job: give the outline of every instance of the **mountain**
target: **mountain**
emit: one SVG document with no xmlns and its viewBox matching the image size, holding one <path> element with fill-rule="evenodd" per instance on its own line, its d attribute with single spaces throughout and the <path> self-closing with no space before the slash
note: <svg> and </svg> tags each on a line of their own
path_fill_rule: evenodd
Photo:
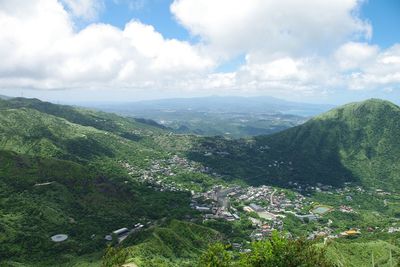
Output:
<svg viewBox="0 0 400 267">
<path fill-rule="evenodd" d="M 194 213 L 189 206 L 190 194 L 183 191 L 175 191 L 161 192 L 133 178 L 122 162 L 129 165 L 139 175 L 148 169 L 153 160 L 163 160 L 169 156 L 168 152 L 158 148 L 154 139 L 169 135 L 159 127 L 109 114 L 48 103 L 35 99 L 13 99 L 0 101 L 0 266 L 20 266 L 20 262 L 41 266 L 60 266 L 63 262 L 68 263 L 71 259 L 88 253 L 97 252 L 106 246 L 104 236 L 116 229 L 127 227 L 131 228 L 136 223 L 145 223 L 176 218 L 181 219 Z M 58 245 L 52 242 L 50 237 L 56 234 L 68 234 L 68 240 Z"/>
<path fill-rule="evenodd" d="M 275 133 L 282 130 L 298 125 L 306 121 L 308 116 L 318 114 L 330 108 L 331 106 L 290 102 L 270 97 L 223 97 L 214 96 L 210 97 L 188 98 L 167 99 L 115 104 L 85 104 L 104 111 L 113 112 L 126 116 L 145 118 L 154 120 L 177 133 L 184 134 L 193 134 L 205 136 L 223 136 L 231 138 L 235 138 Z"/>
<path fill-rule="evenodd" d="M 8 96 L 2 95 L 0 95 L 0 99 L 7 100 L 11 99 L 13 98 Z"/>
<path fill-rule="evenodd" d="M 400 165 L 399 157 L 400 143 L 398 136 L 400 132 L 400 108 L 394 104 L 384 100 L 372 99 L 367 101 L 345 105 L 318 116 L 301 125 L 270 136 L 262 136 L 246 139 L 229 141 L 209 138 L 200 142 L 197 148 L 187 154 L 192 158 L 214 168 L 221 173 L 237 177 L 244 177 L 248 183 L 253 184 L 274 183 L 284 185 L 291 181 L 299 181 L 303 183 L 313 184 L 318 183 L 340 185 L 346 182 L 356 182 L 370 187 L 391 189 L 398 188 Z"/>
<path fill-rule="evenodd" d="M 13 98 L 0 101 L 0 266 L 118 266 L 124 263 L 133 263 L 139 266 L 195 266 L 201 260 L 212 260 L 225 255 L 239 261 L 244 255 L 250 260 L 253 254 L 245 254 L 224 244 L 234 244 L 244 250 L 253 246 L 263 248 L 262 243 L 250 241 L 262 229 L 252 222 L 260 220 L 275 229 L 287 231 L 296 237 L 327 229 L 335 235 L 357 226 L 364 235 L 357 243 L 338 239 L 328 250 L 331 258 L 338 262 L 368 262 L 371 253 L 378 253 L 377 260 L 391 263 L 390 251 L 393 247 L 393 259 L 398 262 L 397 246 L 400 233 L 390 233 L 389 228 L 395 232 L 400 214 L 399 195 L 392 191 L 398 189 L 397 166 L 398 143 L 395 138 L 398 131 L 399 108 L 389 102 L 374 100 L 346 105 L 319 116 L 301 125 L 273 135 L 241 139 L 175 134 L 151 121 L 127 118 L 104 112 L 44 102 L 36 99 Z M 371 188 L 361 192 L 354 186 L 302 196 L 291 190 L 274 187 L 250 187 L 246 185 L 277 184 L 286 187 L 295 180 L 312 185 L 318 182 L 339 185 L 347 181 L 353 181 Z M 312 204 L 317 202 L 336 209 L 317 221 L 305 222 L 285 212 L 309 213 Z M 145 225 L 118 245 L 116 240 L 108 242 L 103 238 L 118 228 L 132 228 L 138 223 Z M 209 199 L 220 186 L 229 187 L 231 208 L 223 212 L 218 203 Z M 264 221 L 257 213 L 244 211 L 245 206 L 256 203 L 279 215 L 272 221 Z M 215 214 L 203 214 L 192 207 L 203 205 L 211 207 Z M 275 210 L 280 201 L 287 204 L 295 200 L 296 206 L 289 207 L 283 212 Z M 69 239 L 61 243 L 52 242 L 51 237 L 57 234 L 67 234 Z M 361 256 L 351 254 L 352 247 L 362 250 L 368 242 L 368 251 Z M 294 240 L 293 252 L 303 251 L 297 245 L 304 244 L 310 248 L 315 245 Z M 352 205 L 354 213 L 343 213 L 338 209 L 343 205 Z M 378 186 L 393 193 L 381 196 L 373 190 Z M 278 202 L 274 206 L 268 202 L 274 196 Z M 351 202 L 344 198 L 343 192 L 352 196 Z M 215 241 L 226 243 L 208 247 Z M 305 253 L 303 263 L 313 253 Z M 375 245 L 376 240 L 387 242 Z M 233 214 L 238 216 L 232 221 Z M 341 246 L 342 242 L 350 245 Z"/>
</svg>

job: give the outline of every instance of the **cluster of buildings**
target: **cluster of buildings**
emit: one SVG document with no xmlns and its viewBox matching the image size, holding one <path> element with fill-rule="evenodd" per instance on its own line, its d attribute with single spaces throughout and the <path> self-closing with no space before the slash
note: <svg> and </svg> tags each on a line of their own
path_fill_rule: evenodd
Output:
<svg viewBox="0 0 400 267">
<path fill-rule="evenodd" d="M 354 209 L 352 207 L 344 205 L 341 205 L 339 209 L 339 211 L 346 213 L 355 213 Z"/>
<path fill-rule="evenodd" d="M 297 182 L 293 182 L 289 181 L 288 184 L 288 185 L 292 187 L 293 190 L 298 192 L 302 194 L 309 195 L 309 192 L 323 192 L 332 193 L 334 189 L 331 185 L 326 185 L 319 183 L 315 184 L 317 185 L 302 184 Z"/>
<path fill-rule="evenodd" d="M 238 220 L 243 215 L 252 222 L 254 229 L 250 236 L 253 240 L 260 240 L 270 235 L 273 230 L 282 231 L 284 226 L 283 220 L 287 214 L 292 214 L 305 223 L 316 221 L 320 219 L 322 215 L 333 210 L 332 207 L 320 205 L 305 213 L 305 207 L 313 204 L 302 195 L 298 193 L 292 194 L 288 197 L 283 190 L 279 191 L 266 185 L 258 187 L 235 187 L 225 188 L 217 186 L 206 192 L 193 195 L 192 207 L 202 212 L 204 220 L 213 219 L 225 219 L 228 221 Z M 328 239 L 344 237 L 355 237 L 361 234 L 359 229 L 351 229 L 338 234 L 333 234 L 333 230 L 330 227 L 333 221 L 329 220 L 327 224 L 317 229 L 309 234 L 308 238 L 313 239 L 321 237 Z M 343 204 L 338 210 L 348 213 L 355 212 L 352 207 Z M 243 206 L 243 213 L 230 205 L 231 201 L 240 202 Z M 329 190 L 324 186 L 317 186 L 313 190 Z M 347 197 L 347 201 L 352 201 L 351 197 Z"/>
<path fill-rule="evenodd" d="M 216 173 L 212 173 L 210 168 L 204 166 L 199 163 L 178 156 L 178 155 L 174 155 L 167 159 L 161 159 L 153 160 L 148 168 L 145 169 L 141 168 L 137 168 L 126 162 L 120 161 L 121 166 L 126 169 L 131 177 L 140 182 L 145 183 L 152 187 L 154 190 L 163 191 L 189 191 L 186 185 L 178 182 L 174 178 L 180 171 L 195 173 L 204 173 L 212 176 L 216 178 L 221 178 L 222 176 Z"/>
<path fill-rule="evenodd" d="M 319 238 L 323 238 L 325 243 L 328 239 L 345 238 L 352 238 L 357 237 L 361 235 L 361 233 L 360 229 L 353 228 L 342 232 L 338 234 L 333 234 L 333 232 L 331 228 L 327 227 L 322 228 L 314 231 L 308 235 L 307 239 L 311 240 Z"/>
<path fill-rule="evenodd" d="M 326 238 L 326 240 L 330 238 L 330 239 L 335 238 L 337 238 L 332 235 L 332 229 L 328 227 L 322 227 L 322 228 L 315 230 L 308 234 L 307 239 L 311 240 L 321 238 Z"/>
<path fill-rule="evenodd" d="M 318 184 L 314 185 L 307 185 L 291 182 L 290 186 L 294 189 L 294 193 L 286 194 L 284 190 L 278 190 L 270 186 L 248 187 L 235 186 L 226 188 L 221 186 L 215 186 L 206 192 L 198 193 L 192 192 L 191 207 L 202 213 L 203 220 L 220 219 L 233 222 L 242 218 L 248 218 L 254 227 L 250 237 L 256 240 L 265 238 L 274 230 L 283 230 L 283 220 L 287 214 L 292 214 L 305 223 L 318 221 L 322 215 L 330 210 L 319 213 L 317 209 L 305 210 L 313 203 L 304 196 L 311 192 L 320 192 L 328 194 L 338 194 L 343 196 L 347 203 L 337 208 L 344 213 L 356 213 L 350 204 L 353 200 L 353 194 L 366 192 L 362 187 L 353 185 L 349 183 L 341 188 L 334 188 L 329 185 Z M 188 191 L 186 186 L 172 179 L 179 171 L 205 173 L 215 177 L 219 176 L 200 164 L 172 154 L 171 158 L 153 160 L 147 169 L 138 169 L 125 162 L 120 162 L 123 167 L 128 170 L 129 174 L 139 181 L 147 184 L 156 190 L 165 191 Z M 320 226 L 308 235 L 309 239 L 321 238 L 330 239 L 344 237 L 355 237 L 361 234 L 360 229 L 351 229 L 335 235 L 330 227 L 331 219 L 328 224 Z M 122 228 L 115 231 L 120 243 L 133 229 Z M 291 166 L 291 162 L 274 161 L 268 165 L 272 167 Z M 371 193 L 384 196 L 391 194 L 379 189 Z M 225 151 L 218 151 L 205 152 L 206 156 L 214 154 L 225 155 Z M 400 227 L 391 227 L 386 230 L 390 233 L 400 232 Z M 269 147 L 263 147 L 266 151 Z"/>
<path fill-rule="evenodd" d="M 224 219 L 228 221 L 233 221 L 241 219 L 237 212 L 237 208 L 231 207 L 230 198 L 234 195 L 236 190 L 240 190 L 239 187 L 225 188 L 221 186 L 214 186 L 212 189 L 204 193 L 193 194 L 191 206 L 197 210 L 203 212 L 204 220 L 215 219 Z"/>
<path fill-rule="evenodd" d="M 279 192 L 273 188 L 265 185 L 258 187 L 249 187 L 243 188 L 238 186 L 234 187 L 224 188 L 221 186 L 215 186 L 209 191 L 202 193 L 193 194 L 191 207 L 203 213 L 203 220 L 216 219 L 224 219 L 228 221 L 232 221 L 239 220 L 241 216 L 244 216 L 252 222 L 254 229 L 250 236 L 253 239 L 258 240 L 270 235 L 273 230 L 283 230 L 283 223 L 282 219 L 286 216 L 283 214 L 287 209 L 296 210 L 301 210 L 303 206 L 304 197 L 299 194 L 295 194 L 294 198 L 288 199 L 284 192 Z M 236 208 L 231 206 L 232 201 L 243 204 L 243 210 L 238 211 Z"/>
<path fill-rule="evenodd" d="M 145 183 L 152 187 L 154 190 L 163 191 L 188 191 L 184 186 L 168 178 L 169 177 L 177 175 L 173 172 L 173 168 L 178 164 L 171 164 L 166 160 L 154 160 L 148 169 L 138 169 L 126 162 L 120 162 L 121 165 L 127 170 L 129 175 L 139 182 Z M 175 162 L 178 159 L 174 159 Z"/>
<path fill-rule="evenodd" d="M 139 223 L 136 223 L 131 230 L 125 227 L 123 228 L 118 229 L 114 231 L 110 234 L 107 235 L 103 238 L 107 241 L 111 241 L 114 239 L 112 238 L 117 238 L 117 242 L 120 243 L 124 240 L 130 235 L 140 230 L 144 227 L 144 225 Z"/>
<path fill-rule="evenodd" d="M 270 212 L 275 213 L 280 213 L 284 212 L 289 209 L 296 211 L 300 211 L 304 207 L 305 197 L 300 194 L 296 193 L 293 198 L 289 199 L 284 192 L 279 192 L 275 189 L 269 186 L 264 185 L 257 187 L 249 187 L 245 189 L 238 199 L 244 201 L 249 201 L 259 203 L 267 203 L 265 209 Z"/>
</svg>

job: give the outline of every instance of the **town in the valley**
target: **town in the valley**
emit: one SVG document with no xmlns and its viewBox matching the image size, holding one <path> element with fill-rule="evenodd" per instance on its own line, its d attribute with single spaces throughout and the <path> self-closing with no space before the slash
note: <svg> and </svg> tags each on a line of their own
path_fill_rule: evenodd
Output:
<svg viewBox="0 0 400 267">
<path fill-rule="evenodd" d="M 200 164 L 175 155 L 168 159 L 153 160 L 148 169 L 138 169 L 126 162 L 119 162 L 136 180 L 147 184 L 155 190 L 166 191 L 185 191 L 191 193 L 191 207 L 200 213 L 204 222 L 211 220 L 224 220 L 232 223 L 244 219 L 250 220 L 253 228 L 249 237 L 253 240 L 260 240 L 269 236 L 274 230 L 286 232 L 289 236 L 291 234 L 284 221 L 289 217 L 295 218 L 304 224 L 319 222 L 317 228 L 308 232 L 308 239 L 322 238 L 326 241 L 330 239 L 341 238 L 356 238 L 364 234 L 359 227 L 353 227 L 339 230 L 331 228 L 334 219 L 325 220 L 324 217 L 332 211 L 338 211 L 345 214 L 357 214 L 357 208 L 353 206 L 353 194 L 367 194 L 363 188 L 348 183 L 342 188 L 335 188 L 328 185 L 318 184 L 314 186 L 290 183 L 291 189 L 284 189 L 265 185 L 259 186 L 234 185 L 223 183 L 219 185 L 214 185 L 206 191 L 190 189 L 187 183 L 175 179 L 179 173 L 197 173 L 206 174 L 222 181 L 222 176 L 212 172 L 210 168 L 205 167 Z M 333 207 L 322 203 L 317 203 L 311 196 L 315 193 L 331 195 L 335 194 L 344 199 L 345 204 Z M 400 231 L 400 223 L 395 222 L 390 226 L 384 229 L 367 228 L 369 232 L 377 231 L 392 233 Z M 373 194 L 381 197 L 390 194 L 378 188 Z M 234 245 L 241 247 L 240 243 Z"/>
</svg>

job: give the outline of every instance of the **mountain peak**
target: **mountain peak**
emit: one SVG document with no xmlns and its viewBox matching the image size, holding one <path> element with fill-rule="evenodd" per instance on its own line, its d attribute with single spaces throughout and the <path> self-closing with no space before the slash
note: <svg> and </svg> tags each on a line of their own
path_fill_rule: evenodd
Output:
<svg viewBox="0 0 400 267">
<path fill-rule="evenodd" d="M 391 102 L 390 101 L 376 98 L 372 98 L 364 101 L 352 103 L 361 107 L 388 107 L 399 108 L 398 106 Z"/>
<path fill-rule="evenodd" d="M 371 116 L 377 118 L 389 113 L 394 112 L 400 112 L 400 107 L 389 101 L 375 98 L 371 98 L 364 101 L 351 103 L 338 107 L 320 115 L 315 117 L 314 120 L 335 119 L 351 119 Z"/>
</svg>

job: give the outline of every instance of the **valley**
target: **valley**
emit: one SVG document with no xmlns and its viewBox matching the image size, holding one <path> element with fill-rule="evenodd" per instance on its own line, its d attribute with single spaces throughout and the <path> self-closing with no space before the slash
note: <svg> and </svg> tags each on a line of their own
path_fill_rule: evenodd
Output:
<svg viewBox="0 0 400 267">
<path fill-rule="evenodd" d="M 118 104 L 106 103 L 82 103 L 82 105 L 108 112 L 114 112 L 124 116 L 149 119 L 179 134 L 193 134 L 203 136 L 223 136 L 227 138 L 237 138 L 275 133 L 294 126 L 304 123 L 309 117 L 326 111 L 333 106 L 327 105 L 322 105 L 290 102 L 271 97 L 225 97 L 212 96 L 208 97 L 167 99 Z"/>
<path fill-rule="evenodd" d="M 397 188 L 399 162 L 397 157 L 400 147 L 395 137 L 398 132 L 400 108 L 386 101 L 370 100 L 337 108 L 293 128 L 271 135 L 236 139 L 179 134 L 151 122 L 87 109 L 48 103 L 34 99 L 12 98 L 0 101 L 0 208 L 0 262 L 5 266 L 102 266 L 118 266 L 126 263 L 141 266 L 196 266 L 206 254 L 211 244 L 217 241 L 229 246 L 227 253 L 235 259 L 243 257 L 254 251 L 254 243 L 273 238 L 278 233 L 290 240 L 306 240 L 325 250 L 331 266 L 369 266 L 372 256 L 381 267 L 400 262 L 400 195 Z M 123 227 L 126 234 L 119 240 L 110 233 Z M 50 237 L 63 233 L 69 237 L 61 242 L 53 242 Z M 351 251 L 362 251 L 357 256 Z M 109 234 L 112 240 L 104 239 Z"/>
<path fill-rule="evenodd" d="M 400 0 L 302 0 L 216 0 L 0 0 L 0 267 L 400 267 L 400 34 Z"/>
</svg>

